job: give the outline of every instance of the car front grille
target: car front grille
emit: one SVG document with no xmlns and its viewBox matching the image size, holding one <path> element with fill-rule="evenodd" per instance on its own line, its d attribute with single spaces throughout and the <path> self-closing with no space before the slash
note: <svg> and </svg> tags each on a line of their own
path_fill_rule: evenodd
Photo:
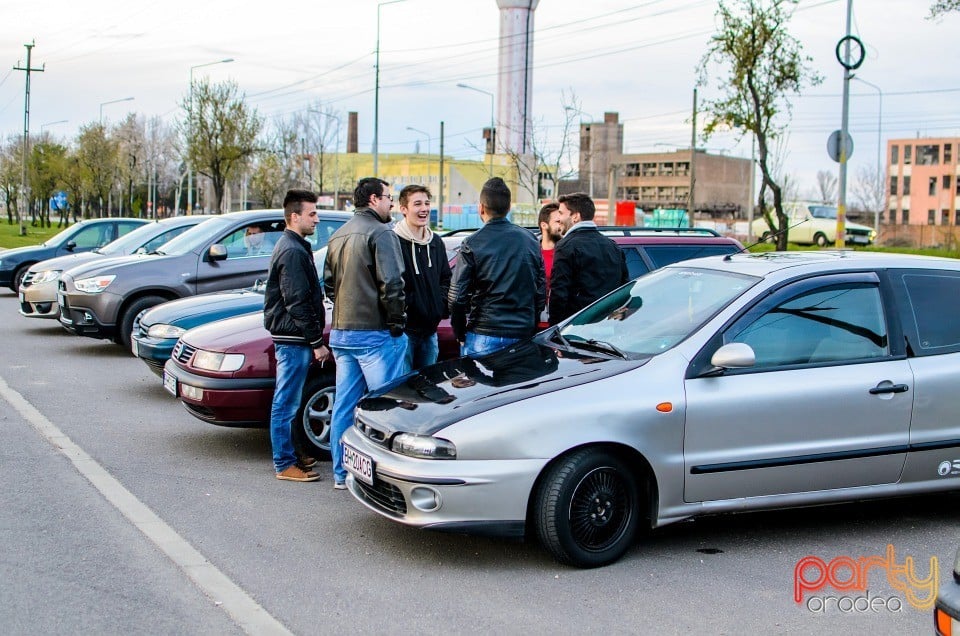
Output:
<svg viewBox="0 0 960 636">
<path fill-rule="evenodd" d="M 401 492 L 397 487 L 382 480 L 375 480 L 372 486 L 355 478 L 355 483 L 366 497 L 369 502 L 389 512 L 406 516 L 407 508 L 405 500 Z"/>
<path fill-rule="evenodd" d="M 181 340 L 178 340 L 172 352 L 171 357 L 178 362 L 184 364 L 188 363 L 196 351 L 197 348 L 185 343 Z"/>
<path fill-rule="evenodd" d="M 845 229 L 846 233 L 852 235 L 857 235 L 868 236 L 871 230 L 861 229 Z"/>
</svg>

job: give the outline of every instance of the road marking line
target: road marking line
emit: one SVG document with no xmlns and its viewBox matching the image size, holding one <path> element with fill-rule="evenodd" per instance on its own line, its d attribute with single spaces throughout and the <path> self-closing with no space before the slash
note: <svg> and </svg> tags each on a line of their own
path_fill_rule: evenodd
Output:
<svg viewBox="0 0 960 636">
<path fill-rule="evenodd" d="M 292 634 L 285 626 L 271 615 L 241 588 L 212 564 L 186 540 L 127 489 L 102 466 L 75 443 L 18 392 L 12 388 L 0 376 L 0 396 L 10 404 L 51 444 L 72 462 L 80 474 L 90 482 L 105 498 L 189 577 L 202 592 L 216 603 L 248 634 Z"/>
</svg>

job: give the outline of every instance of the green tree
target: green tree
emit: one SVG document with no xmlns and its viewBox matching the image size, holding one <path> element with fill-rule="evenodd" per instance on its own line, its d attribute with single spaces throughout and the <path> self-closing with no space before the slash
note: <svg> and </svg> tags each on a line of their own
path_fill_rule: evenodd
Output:
<svg viewBox="0 0 960 636">
<path fill-rule="evenodd" d="M 285 185 L 283 163 L 275 153 L 264 152 L 259 154 L 249 180 L 249 190 L 252 198 L 265 208 L 272 208 L 279 205 L 282 200 L 282 196 L 286 189 Z"/>
<path fill-rule="evenodd" d="M 19 223 L 20 216 L 19 207 L 19 195 L 22 182 L 22 137 L 18 135 L 10 135 L 0 148 L 0 197 L 6 206 L 8 219 L 8 224 Z"/>
<path fill-rule="evenodd" d="M 211 179 L 214 189 L 216 211 L 222 212 L 224 194 L 227 182 L 238 174 L 258 150 L 257 141 L 263 122 L 257 111 L 246 106 L 236 83 L 229 81 L 217 85 L 204 80 L 194 84 L 192 108 L 188 96 L 181 105 L 187 114 L 187 120 L 181 124 L 181 132 L 186 142 L 187 154 L 195 170 Z"/>
<path fill-rule="evenodd" d="M 92 123 L 81 127 L 77 140 L 77 155 L 85 192 L 89 194 L 91 200 L 96 200 L 98 216 L 104 216 L 104 202 L 109 200 L 110 191 L 114 181 L 118 157 L 118 149 L 116 141 L 108 137 L 105 127 L 98 123 Z"/>
<path fill-rule="evenodd" d="M 798 0 L 719 0 L 717 14 L 720 25 L 699 65 L 699 85 L 708 86 L 712 80 L 720 97 L 706 100 L 701 104 L 706 120 L 703 133 L 704 140 L 720 130 L 735 129 L 741 136 L 751 132 L 756 138 L 761 179 L 758 201 L 760 210 L 772 232 L 784 228 L 776 237 L 777 250 L 785 250 L 787 245 L 787 218 L 783 210 L 783 184 L 778 182 L 773 170 L 772 144 L 785 132 L 791 109 L 790 96 L 799 94 L 804 87 L 820 84 L 822 77 L 809 66 L 811 59 L 804 54 L 801 43 L 787 31 L 787 26 Z M 765 203 L 768 190 L 772 195 L 773 215 Z"/>
<path fill-rule="evenodd" d="M 31 146 L 28 169 L 30 174 L 31 194 L 33 198 L 36 212 L 33 224 L 42 227 L 50 227 L 49 208 L 49 201 L 53 194 L 63 183 L 62 175 L 66 166 L 67 147 L 52 141 L 42 140 Z"/>
</svg>

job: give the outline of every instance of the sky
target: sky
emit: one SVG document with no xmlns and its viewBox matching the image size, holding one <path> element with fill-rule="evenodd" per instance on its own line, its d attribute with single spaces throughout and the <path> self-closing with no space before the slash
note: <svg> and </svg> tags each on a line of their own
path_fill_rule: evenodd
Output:
<svg viewBox="0 0 960 636">
<path fill-rule="evenodd" d="M 320 106 L 342 115 L 344 144 L 347 111 L 358 112 L 360 152 L 372 151 L 378 2 L 374 0 L 286 0 L 265 4 L 221 0 L 141 2 L 113 0 L 0 0 L 0 135 L 23 134 L 25 73 L 12 68 L 26 65 L 26 43 L 35 43 L 31 66 L 45 71 L 31 74 L 30 130 L 71 139 L 82 125 L 97 121 L 119 122 L 129 111 L 173 123 L 184 115 L 180 105 L 187 94 L 192 67 L 231 58 L 235 61 L 193 68 L 193 80 L 235 81 L 249 104 L 269 120 Z M 692 99 L 700 60 L 717 25 L 715 0 L 540 0 L 534 21 L 532 119 L 553 148 L 558 147 L 565 117 L 563 94 L 576 95 L 584 121 L 601 121 L 605 112 L 617 112 L 624 127 L 624 151 L 630 153 L 690 147 Z M 490 120 L 490 97 L 455 85 L 461 82 L 493 93 L 496 89 L 499 18 L 496 0 L 405 0 L 380 6 L 380 64 L 379 153 L 439 152 L 440 121 L 445 122 L 444 154 L 463 159 L 481 159 L 481 130 Z M 850 88 L 851 176 L 861 166 L 876 166 L 878 140 L 919 136 L 960 136 L 960 65 L 956 64 L 956 42 L 960 32 L 960 13 L 928 21 L 929 0 L 853 0 L 853 32 L 866 44 L 866 58 Z M 846 31 L 847 0 L 801 0 L 790 27 L 824 81 L 793 99 L 792 118 L 782 148 L 782 170 L 811 192 L 819 170 L 838 171 L 826 152 L 827 137 L 841 124 L 843 76 L 833 50 Z M 697 144 L 711 152 L 750 157 L 750 140 L 723 134 Z M 701 97 L 716 96 L 711 90 L 700 88 Z"/>
</svg>

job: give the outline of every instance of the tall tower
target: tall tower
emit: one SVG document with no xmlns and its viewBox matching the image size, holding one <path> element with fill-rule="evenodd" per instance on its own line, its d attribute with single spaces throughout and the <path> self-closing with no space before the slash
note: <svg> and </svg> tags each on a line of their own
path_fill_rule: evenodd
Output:
<svg viewBox="0 0 960 636">
<path fill-rule="evenodd" d="M 497 0 L 500 13 L 496 134 L 496 148 L 501 151 L 505 149 L 520 154 L 531 153 L 532 122 L 531 107 L 533 52 L 533 19 L 539 0 Z"/>
</svg>

